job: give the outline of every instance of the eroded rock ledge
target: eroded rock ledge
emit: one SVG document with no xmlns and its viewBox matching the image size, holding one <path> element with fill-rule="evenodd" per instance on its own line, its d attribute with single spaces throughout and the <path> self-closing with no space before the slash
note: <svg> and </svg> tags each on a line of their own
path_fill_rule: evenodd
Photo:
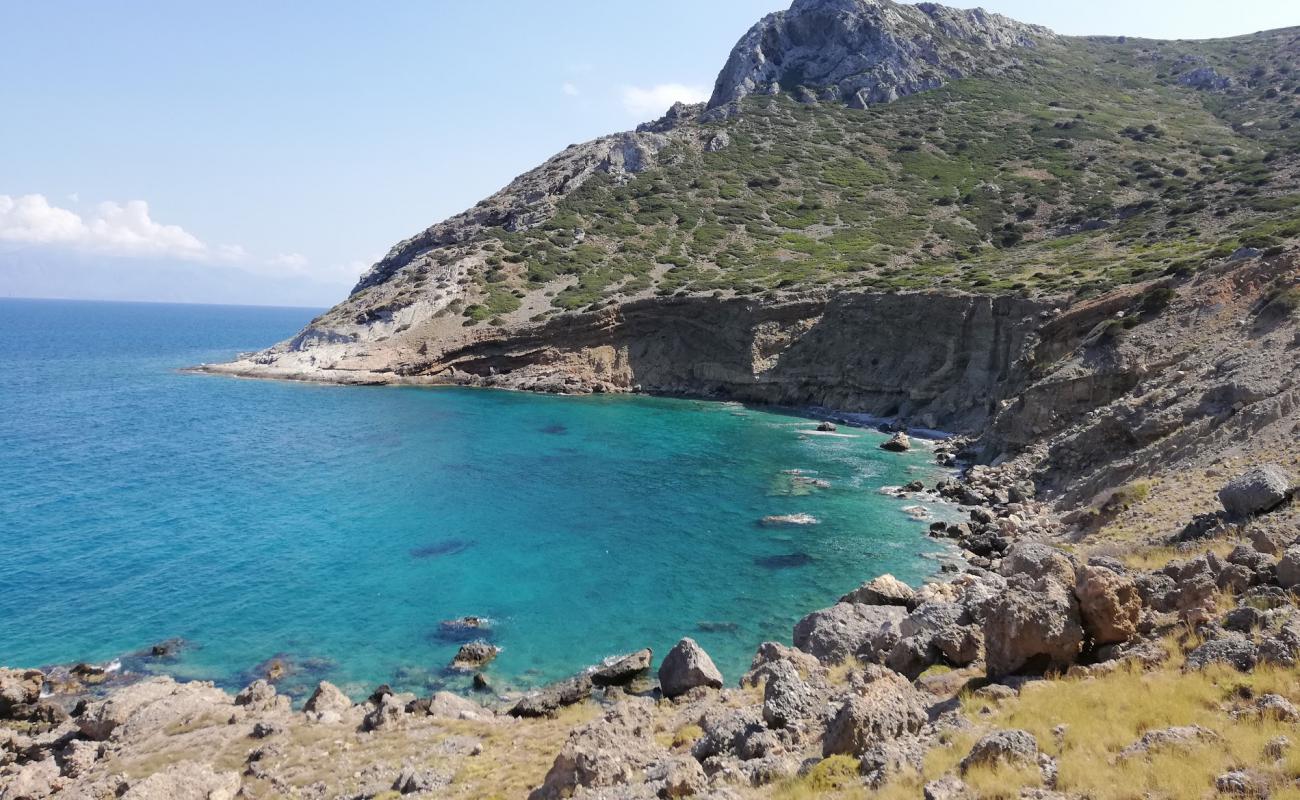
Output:
<svg viewBox="0 0 1300 800">
<path fill-rule="evenodd" d="M 811 405 L 906 419 L 915 426 L 978 431 L 1003 401 L 1026 382 L 1026 357 L 1048 304 L 1021 298 L 925 292 L 896 294 L 842 293 L 781 302 L 695 297 L 642 300 L 592 313 L 562 317 L 547 324 L 398 347 L 364 341 L 296 349 L 291 345 L 202 370 L 229 374 L 343 382 L 397 382 L 472 385 L 566 393 L 638 391 L 659 394 L 714 397 L 786 405 Z"/>
</svg>

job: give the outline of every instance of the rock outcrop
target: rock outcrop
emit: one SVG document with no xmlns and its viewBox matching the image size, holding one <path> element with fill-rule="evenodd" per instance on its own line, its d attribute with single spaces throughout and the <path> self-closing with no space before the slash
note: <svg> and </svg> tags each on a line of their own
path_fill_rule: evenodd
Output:
<svg viewBox="0 0 1300 800">
<path fill-rule="evenodd" d="M 696 688 L 703 687 L 719 689 L 724 685 L 722 675 L 706 652 L 692 639 L 688 637 L 678 642 L 666 655 L 660 666 L 658 674 L 661 689 L 665 697 L 676 697 Z"/>
<path fill-rule="evenodd" d="M 796 0 L 788 10 L 770 14 L 750 29 L 734 47 L 717 80 L 705 118 L 717 118 L 746 95 L 788 92 L 801 99 L 841 103 L 858 108 L 892 101 L 977 72 L 992 74 L 1018 62 L 1019 52 L 1052 35 L 1045 29 L 1024 24 L 978 9 L 967 11 L 926 3 L 913 6 L 881 0 Z"/>
</svg>

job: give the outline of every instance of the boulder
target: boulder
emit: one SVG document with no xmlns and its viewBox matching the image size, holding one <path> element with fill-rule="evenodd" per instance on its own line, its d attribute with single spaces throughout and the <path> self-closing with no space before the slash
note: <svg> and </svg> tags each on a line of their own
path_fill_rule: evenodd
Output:
<svg viewBox="0 0 1300 800">
<path fill-rule="evenodd" d="M 501 649 L 487 642 L 479 640 L 461 646 L 451 662 L 451 668 L 460 671 L 476 671 L 495 659 Z"/>
<path fill-rule="evenodd" d="M 288 710 L 291 706 L 290 699 L 285 696 L 278 695 L 274 686 L 265 680 L 259 678 L 237 694 L 234 701 L 235 705 L 244 707 L 253 713 L 262 713 L 275 710 Z"/>
<path fill-rule="evenodd" d="M 408 705 L 413 704 L 416 699 L 413 694 L 400 694 L 384 693 L 377 700 L 373 701 L 374 707 L 365 714 L 362 723 L 362 730 L 366 731 L 387 730 L 397 730 L 405 727 L 410 720 L 410 716 L 407 712 Z"/>
<path fill-rule="evenodd" d="M 836 425 L 828 421 L 822 421 L 817 426 L 816 430 L 819 432 L 834 432 L 838 429 Z"/>
<path fill-rule="evenodd" d="M 1050 578 L 1034 581 L 1022 575 L 1008 581 L 1006 591 L 991 600 L 987 605 L 984 626 L 987 673 L 989 677 L 995 678 L 1022 670 L 1064 669 L 1076 661 L 1083 639 L 1083 633 L 1076 601 L 1072 592 Z"/>
<path fill-rule="evenodd" d="M 89 774 L 98 760 L 107 748 L 100 744 L 83 740 L 73 740 L 66 745 L 57 757 L 57 762 L 61 765 L 63 772 L 67 777 L 78 778 Z"/>
<path fill-rule="evenodd" d="M 1234 770 L 1218 775 L 1215 780 L 1215 788 L 1222 795 L 1237 797 L 1264 798 L 1269 797 L 1273 782 L 1269 776 L 1246 770 Z"/>
<path fill-rule="evenodd" d="M 38 670 L 0 669 L 0 719 L 10 718 L 22 708 L 36 703 L 39 699 L 41 689 L 44 683 L 44 674 Z"/>
<path fill-rule="evenodd" d="M 860 757 L 870 746 L 878 741 L 918 733 L 928 720 L 925 697 L 902 676 L 882 669 L 874 678 L 848 697 L 827 727 L 823 741 L 823 757 L 842 754 Z"/>
<path fill-rule="evenodd" d="M 553 716 L 560 708 L 576 704 L 590 697 L 593 685 L 592 678 L 588 675 L 584 674 L 547 686 L 540 690 L 529 693 L 519 700 L 508 712 L 513 717 L 535 718 Z"/>
<path fill-rule="evenodd" d="M 667 653 L 657 673 L 663 695 L 670 698 L 679 696 L 697 687 L 707 687 L 718 689 L 723 687 L 723 677 L 706 652 L 692 638 L 684 637 Z"/>
<path fill-rule="evenodd" d="M 603 717 L 572 730 L 540 787 L 529 795 L 530 800 L 556 800 L 574 795 L 579 788 L 596 789 L 642 784 L 646 769 L 667 754 L 653 741 L 653 716 L 646 706 L 640 703 L 622 703 L 609 710 Z"/>
<path fill-rule="evenodd" d="M 214 772 L 210 765 L 191 762 L 182 762 L 170 766 L 141 780 L 131 782 L 121 800 L 232 800 L 240 790 L 241 782 L 238 772 Z"/>
<path fill-rule="evenodd" d="M 1049 577 L 1065 587 L 1074 587 L 1076 582 L 1076 571 L 1072 559 L 1062 551 L 1044 543 L 1032 541 L 1021 541 L 1015 543 L 1008 549 L 1003 557 L 999 572 L 1006 577 L 1025 575 L 1035 579 Z"/>
<path fill-rule="evenodd" d="M 1256 712 L 1262 717 L 1271 718 L 1284 723 L 1295 723 L 1300 722 L 1300 712 L 1293 703 L 1283 696 L 1269 692 L 1257 698 L 1254 705 Z"/>
<path fill-rule="evenodd" d="M 839 603 L 829 608 L 818 610 L 801 619 L 794 628 L 793 642 L 797 648 L 812 655 L 825 665 L 838 664 L 853 656 L 861 656 L 871 660 L 888 653 L 899 637 L 899 627 L 903 619 L 907 617 L 907 610 L 900 606 L 872 606 L 860 604 Z"/>
<path fill-rule="evenodd" d="M 492 717 L 492 712 L 469 699 L 457 694 L 446 691 L 440 691 L 434 693 L 428 700 L 426 712 L 429 716 L 444 719 L 478 720 Z"/>
<path fill-rule="evenodd" d="M 800 650 L 775 642 L 763 642 L 757 649 L 749 670 L 740 680 L 741 687 L 757 686 L 770 678 L 783 662 L 789 662 L 800 674 L 810 674 L 821 669 L 821 663 L 813 656 Z"/>
<path fill-rule="evenodd" d="M 915 602 L 915 593 L 911 587 L 889 574 L 884 574 L 865 583 L 840 598 L 839 602 L 844 603 L 871 605 L 912 607 Z"/>
<path fill-rule="evenodd" d="M 1270 555 L 1278 555 L 1297 539 L 1297 531 L 1293 529 L 1288 529 L 1272 521 L 1261 519 L 1253 521 L 1241 534 L 1252 546 L 1258 552 Z"/>
<path fill-rule="evenodd" d="M 963 774 L 975 766 L 1031 765 L 1036 763 L 1039 751 L 1035 737 L 1027 731 L 1014 729 L 992 731 L 980 738 L 960 763 L 960 769 Z"/>
<path fill-rule="evenodd" d="M 1300 545 L 1292 545 L 1286 549 L 1276 566 L 1276 578 L 1279 585 L 1286 589 L 1293 589 L 1300 585 Z"/>
<path fill-rule="evenodd" d="M 652 662 L 653 652 L 649 647 L 613 660 L 609 663 L 603 665 L 591 672 L 590 679 L 594 685 L 603 687 L 607 686 L 624 685 L 650 670 Z"/>
<path fill-rule="evenodd" d="M 1191 670 L 1199 670 L 1216 663 L 1229 664 L 1244 672 L 1253 669 L 1259 659 L 1258 648 L 1246 635 L 1228 631 L 1218 638 L 1205 642 L 1190 652 L 1186 658 L 1184 668 Z"/>
<path fill-rule="evenodd" d="M 320 715 L 331 713 L 342 715 L 351 709 L 352 705 L 351 699 L 333 684 L 326 681 L 320 681 L 317 687 L 305 703 L 303 708 L 304 712 Z"/>
<path fill-rule="evenodd" d="M 881 449 L 892 452 L 908 452 L 911 448 L 910 441 L 906 434 L 900 431 L 893 434 L 889 440 L 879 446 Z"/>
<path fill-rule="evenodd" d="M 1198 725 L 1179 726 L 1149 731 L 1143 734 L 1141 738 L 1123 749 L 1118 756 L 1119 760 L 1148 755 L 1164 750 L 1186 750 L 1199 743 L 1212 743 L 1220 741 L 1220 737 L 1213 731 Z"/>
<path fill-rule="evenodd" d="M 884 664 L 913 680 L 932 664 L 943 662 L 956 666 L 964 666 L 978 659 L 982 645 L 981 633 L 964 606 L 954 602 L 930 602 L 921 605 L 900 623 L 900 638 L 885 658 Z"/>
<path fill-rule="evenodd" d="M 1117 573 L 1105 567 L 1083 566 L 1077 573 L 1075 592 L 1083 625 L 1093 643 L 1100 645 L 1124 642 L 1135 636 L 1142 608 L 1141 598 L 1134 582 L 1129 576 Z"/>
<path fill-rule="evenodd" d="M 965 783 L 955 776 L 948 775 L 925 784 L 923 788 L 923 800 L 969 800 L 974 797 Z"/>
<path fill-rule="evenodd" d="M 791 661 L 777 661 L 772 666 L 772 671 L 765 683 L 762 713 L 764 720 L 770 728 L 782 728 L 795 721 L 814 717 L 823 705 L 819 695 L 800 675 Z"/>
<path fill-rule="evenodd" d="M 703 733 L 692 746 L 691 751 L 693 756 L 702 762 L 713 757 L 744 754 L 752 758 L 761 749 L 763 740 L 749 741 L 752 735 L 768 732 L 760 710 L 750 706 L 738 708 L 721 706 L 708 709 L 700 720 L 699 724 Z"/>
<path fill-rule="evenodd" d="M 1286 472 L 1278 465 L 1264 464 L 1250 469 L 1228 482 L 1217 494 L 1228 515 L 1236 517 L 1245 517 L 1266 512 L 1281 504 L 1289 497 L 1292 487 Z"/>
<path fill-rule="evenodd" d="M 657 787 L 656 796 L 668 800 L 705 794 L 708 786 L 708 778 L 698 761 L 688 756 L 675 756 L 664 759 L 646 769 L 646 781 Z"/>
<path fill-rule="evenodd" d="M 54 758 L 47 758 L 29 762 L 11 772 L 0 773 L 0 800 L 41 800 L 55 794 L 60 777 L 60 771 Z"/>
<path fill-rule="evenodd" d="M 446 786 L 450 783 L 452 777 L 430 770 L 421 770 L 408 766 L 400 771 L 391 788 L 402 795 L 428 793 Z"/>
</svg>

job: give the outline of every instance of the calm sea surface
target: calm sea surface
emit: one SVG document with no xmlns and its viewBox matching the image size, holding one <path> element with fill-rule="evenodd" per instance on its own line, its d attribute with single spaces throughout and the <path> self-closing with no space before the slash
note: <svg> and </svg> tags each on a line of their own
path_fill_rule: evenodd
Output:
<svg viewBox="0 0 1300 800">
<path fill-rule="evenodd" d="M 235 686 L 268 657 L 283 656 L 299 670 L 287 683 L 294 691 L 325 677 L 360 695 L 379 681 L 414 690 L 465 684 L 443 670 L 459 644 L 438 623 L 464 615 L 487 616 L 502 654 L 488 672 L 500 684 L 532 684 L 559 678 L 608 655 L 651 645 L 660 656 L 682 635 L 694 636 L 711 653 L 730 683 L 745 669 L 755 646 L 768 637 L 788 642 L 794 621 L 880 571 L 916 582 L 934 571 L 937 546 L 879 487 L 931 475 L 923 452 L 897 456 L 878 450 L 883 434 L 842 428 L 853 437 L 811 436 L 809 420 L 729 404 L 633 397 L 566 398 L 458 389 L 334 387 L 185 375 L 177 368 L 261 347 L 291 335 L 313 315 L 302 309 L 0 300 L 0 664 L 31 666 L 82 660 L 109 661 L 175 636 L 189 643 L 178 660 L 149 667 Z M 761 527 L 762 516 L 812 514 L 820 525 L 784 528 Z M 829 489 L 795 484 L 788 469 L 830 482 Z"/>
</svg>

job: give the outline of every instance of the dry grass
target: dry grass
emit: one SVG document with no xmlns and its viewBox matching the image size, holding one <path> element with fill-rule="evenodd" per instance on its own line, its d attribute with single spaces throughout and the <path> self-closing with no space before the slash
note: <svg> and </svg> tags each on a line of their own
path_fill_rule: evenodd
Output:
<svg viewBox="0 0 1300 800">
<path fill-rule="evenodd" d="M 858 759 L 845 755 L 833 755 L 819 762 L 803 776 L 781 783 L 773 792 L 773 800 L 807 800 L 813 798 L 833 798 L 840 800 L 863 798 L 868 796 L 859 776 L 860 763 Z"/>
<path fill-rule="evenodd" d="M 1274 789 L 1270 796 L 1300 798 L 1294 783 L 1300 776 L 1300 750 L 1292 751 L 1276 763 L 1265 756 L 1265 744 L 1281 735 L 1295 738 L 1295 725 L 1246 713 L 1236 718 L 1232 712 L 1249 705 L 1248 698 L 1272 692 L 1300 702 L 1300 669 L 1263 667 L 1247 675 L 1225 666 L 1183 674 L 1179 657 L 1157 670 L 1143 673 L 1137 666 L 1097 678 L 1066 678 L 1029 685 L 1019 697 L 997 705 L 971 695 L 962 697 L 962 713 L 985 727 L 1025 729 L 1034 735 L 1043 751 L 1059 760 L 1058 790 L 1100 800 L 1147 800 L 1155 798 L 1192 798 L 1215 796 L 1214 778 L 1233 769 L 1250 769 L 1265 776 Z M 923 773 L 900 775 L 877 796 L 884 798 L 916 797 L 925 782 L 953 772 L 975 739 L 975 734 L 955 734 L 928 755 Z M 1021 789 L 1042 785 L 1037 769 L 973 769 L 963 777 L 978 798 L 1016 797 Z M 1198 724 L 1216 733 L 1219 739 L 1127 758 L 1118 755 L 1149 730 Z"/>
</svg>

